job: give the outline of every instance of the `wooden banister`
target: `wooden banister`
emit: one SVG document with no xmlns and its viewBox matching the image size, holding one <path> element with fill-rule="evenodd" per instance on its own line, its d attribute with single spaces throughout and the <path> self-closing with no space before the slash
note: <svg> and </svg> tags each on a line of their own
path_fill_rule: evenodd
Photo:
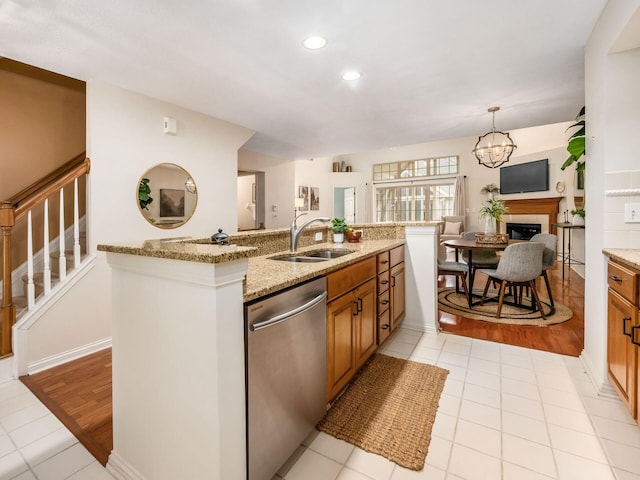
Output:
<svg viewBox="0 0 640 480">
<path fill-rule="evenodd" d="M 0 358 L 11 355 L 11 332 L 16 320 L 16 309 L 13 303 L 12 285 L 11 236 L 16 220 L 55 193 L 59 191 L 66 185 L 90 171 L 90 160 L 84 152 L 0 204 L 0 225 L 2 245 L 2 301 L 0 305 Z M 64 231 L 59 234 L 64 235 Z"/>
</svg>

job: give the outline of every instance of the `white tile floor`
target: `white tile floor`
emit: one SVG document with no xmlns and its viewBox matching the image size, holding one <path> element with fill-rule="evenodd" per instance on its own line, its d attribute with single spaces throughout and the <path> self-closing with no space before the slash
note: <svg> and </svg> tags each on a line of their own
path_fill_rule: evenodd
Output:
<svg viewBox="0 0 640 480">
<path fill-rule="evenodd" d="M 640 480 L 640 430 L 618 399 L 598 398 L 578 359 L 534 350 L 444 334 L 437 336 L 401 329 L 382 350 L 384 354 L 438 365 L 450 371 L 440 403 L 425 468 L 421 473 L 406 470 L 384 459 L 322 433 L 310 439 L 298 460 L 284 476 L 288 480 L 548 480 Z M 0 384 L 0 480 L 108 480 L 112 478 L 58 420 L 17 380 Z"/>
<path fill-rule="evenodd" d="M 400 467 L 377 455 L 372 454 L 322 433 L 310 437 L 296 462 L 283 476 L 286 480 L 519 480 L 640 480 L 640 430 L 619 400 L 598 397 L 577 358 L 446 334 L 432 335 L 401 329 L 381 351 L 385 354 L 440 366 L 450 371 L 440 402 L 424 471 L 414 472 Z"/>
<path fill-rule="evenodd" d="M 57 418 L 17 379 L 0 384 L 0 480 L 113 480 L 106 471 Z"/>
</svg>

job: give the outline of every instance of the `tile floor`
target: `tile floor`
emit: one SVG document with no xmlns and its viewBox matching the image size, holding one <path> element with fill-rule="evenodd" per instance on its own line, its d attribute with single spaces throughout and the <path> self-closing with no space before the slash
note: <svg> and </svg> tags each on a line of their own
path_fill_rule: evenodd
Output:
<svg viewBox="0 0 640 480">
<path fill-rule="evenodd" d="M 18 380 L 0 383 L 0 480 L 113 480 L 106 471 L 57 418 Z"/>
<path fill-rule="evenodd" d="M 425 467 L 422 472 L 413 472 L 323 433 L 314 434 L 307 440 L 293 466 L 276 477 L 288 480 L 545 480 L 640 480 L 640 430 L 619 400 L 598 397 L 577 358 L 446 334 L 432 335 L 401 329 L 381 351 L 385 354 L 440 366 L 450 371 L 439 406 Z"/>
<path fill-rule="evenodd" d="M 547 480 L 640 480 L 640 430 L 618 400 L 598 397 L 576 358 L 445 334 L 437 336 L 401 329 L 382 350 L 384 354 L 438 365 L 450 371 L 440 403 L 425 468 L 421 473 L 406 470 L 384 459 L 322 433 L 312 436 L 300 450 L 300 455 L 291 468 L 279 477 L 288 480 Z M 77 441 L 71 434 L 18 380 L 0 384 L 0 480 L 110 480 L 111 476 Z"/>
</svg>

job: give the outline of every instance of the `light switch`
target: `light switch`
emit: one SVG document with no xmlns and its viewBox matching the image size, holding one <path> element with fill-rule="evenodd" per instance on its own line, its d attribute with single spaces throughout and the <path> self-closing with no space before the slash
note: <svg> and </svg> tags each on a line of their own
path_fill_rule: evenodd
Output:
<svg viewBox="0 0 640 480">
<path fill-rule="evenodd" d="M 172 135 L 176 135 L 177 131 L 177 123 L 176 119 L 169 117 L 164 117 L 163 122 L 163 131 L 165 134 Z"/>
<path fill-rule="evenodd" d="M 640 203 L 625 203 L 624 208 L 624 223 L 640 223 Z"/>
<path fill-rule="evenodd" d="M 315 241 L 321 241 L 323 240 L 323 236 L 322 232 L 316 232 L 315 235 Z"/>
</svg>

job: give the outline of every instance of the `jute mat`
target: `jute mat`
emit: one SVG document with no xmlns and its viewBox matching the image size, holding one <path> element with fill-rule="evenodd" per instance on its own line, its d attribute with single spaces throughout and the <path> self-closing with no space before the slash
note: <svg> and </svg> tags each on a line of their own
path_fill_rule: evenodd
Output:
<svg viewBox="0 0 640 480">
<path fill-rule="evenodd" d="M 380 354 L 374 354 L 360 374 L 322 419 L 317 428 L 322 431 L 359 447 L 366 451 L 381 455 L 401 466 L 413 470 L 423 470 L 439 400 L 448 371 L 439 367 L 400 359 Z"/>
<path fill-rule="evenodd" d="M 461 293 L 455 293 L 455 287 L 440 289 L 438 296 L 438 306 L 440 310 L 467 318 L 505 324 L 543 326 L 565 322 L 573 317 L 571 309 L 555 301 L 555 310 L 552 314 L 552 309 L 549 303 L 541 298 L 541 302 L 547 319 L 543 320 L 539 312 L 504 304 L 502 309 L 500 318 L 495 318 L 498 302 L 496 301 L 487 302 L 483 305 L 475 305 L 469 309 L 467 298 L 461 289 Z M 528 296 L 523 303 L 528 306 L 532 303 Z M 497 296 L 497 292 L 490 290 L 488 296 Z M 481 295 L 482 289 L 475 289 L 474 293 Z M 505 300 L 513 301 L 513 297 L 505 296 Z"/>
</svg>

